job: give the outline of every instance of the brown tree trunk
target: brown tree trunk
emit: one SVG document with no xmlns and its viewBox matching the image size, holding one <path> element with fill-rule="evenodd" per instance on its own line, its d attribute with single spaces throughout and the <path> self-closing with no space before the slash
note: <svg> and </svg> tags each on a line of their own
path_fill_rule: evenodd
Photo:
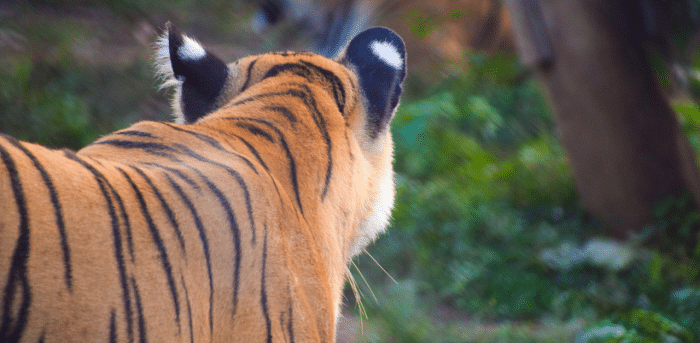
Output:
<svg viewBox="0 0 700 343">
<path fill-rule="evenodd" d="M 544 86 L 553 111 L 558 135 L 567 153 L 578 189 L 584 205 L 591 213 L 603 219 L 610 225 L 611 235 L 622 238 L 633 232 L 638 232 L 651 221 L 653 207 L 662 198 L 689 190 L 695 191 L 696 205 L 700 188 L 700 177 L 693 153 L 674 113 L 666 101 L 645 58 L 636 22 L 631 8 L 636 1 L 584 0 L 509 0 L 508 5 L 513 28 L 523 61 L 531 67 Z"/>
</svg>

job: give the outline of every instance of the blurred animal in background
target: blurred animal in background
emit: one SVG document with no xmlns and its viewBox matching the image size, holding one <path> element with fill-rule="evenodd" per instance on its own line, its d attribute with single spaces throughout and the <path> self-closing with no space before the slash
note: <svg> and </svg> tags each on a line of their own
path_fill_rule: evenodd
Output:
<svg viewBox="0 0 700 343">
<path fill-rule="evenodd" d="M 193 39 L 170 26 L 159 42 L 157 57 L 164 86 L 177 89 L 172 103 L 177 123 L 143 121 L 103 137 L 77 152 L 50 149 L 0 134 L 0 300 L 0 342 L 150 341 L 159 342 L 334 342 L 348 262 L 387 227 L 394 200 L 393 145 L 389 126 L 399 102 L 406 70 L 405 49 L 401 38 L 386 28 L 371 28 L 356 35 L 334 60 L 312 53 L 270 53 L 246 57 L 227 65 Z"/>
<path fill-rule="evenodd" d="M 258 0 L 259 9 L 253 15 L 252 24 L 254 29 L 261 31 L 273 26 L 284 24 L 296 25 L 308 34 L 312 50 L 327 57 L 334 57 L 344 46 L 350 38 L 367 28 L 371 25 L 371 19 L 376 6 L 380 2 L 374 1 L 359 1 L 355 0 L 345 1 L 332 0 L 327 2 L 310 0 Z"/>
<path fill-rule="evenodd" d="M 378 25 L 390 27 L 399 33 L 405 40 L 409 58 L 416 56 L 411 61 L 411 70 L 427 71 L 459 56 L 468 49 L 477 50 L 492 54 L 504 51 L 513 53 L 515 48 L 505 7 L 501 0 L 436 0 L 427 2 L 418 0 L 252 0 L 259 6 L 253 17 L 253 26 L 259 30 L 273 30 L 277 27 L 299 26 L 308 33 L 309 49 L 330 57 L 334 56 L 351 37 L 369 26 Z"/>
</svg>

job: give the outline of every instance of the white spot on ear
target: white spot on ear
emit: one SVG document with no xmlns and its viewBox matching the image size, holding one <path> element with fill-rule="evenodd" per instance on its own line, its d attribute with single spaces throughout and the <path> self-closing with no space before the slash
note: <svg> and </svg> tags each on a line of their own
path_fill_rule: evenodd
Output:
<svg viewBox="0 0 700 343">
<path fill-rule="evenodd" d="M 400 69 L 403 65 L 403 60 L 396 47 L 391 44 L 392 43 L 387 42 L 373 41 L 370 45 L 370 47 L 375 56 L 387 64 L 396 69 Z"/>
<path fill-rule="evenodd" d="M 206 56 L 206 52 L 202 46 L 194 40 L 186 36 L 183 36 L 183 45 L 179 47 L 178 52 L 178 56 L 183 60 L 198 60 Z"/>
</svg>

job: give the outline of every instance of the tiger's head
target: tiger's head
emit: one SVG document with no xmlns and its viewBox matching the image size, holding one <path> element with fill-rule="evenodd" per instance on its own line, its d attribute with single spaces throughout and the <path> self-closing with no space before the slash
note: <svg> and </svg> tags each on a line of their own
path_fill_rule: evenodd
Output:
<svg viewBox="0 0 700 343">
<path fill-rule="evenodd" d="M 403 40 L 390 29 L 379 27 L 366 30 L 356 35 L 334 59 L 311 53 L 272 53 L 245 57 L 232 63 L 226 64 L 196 41 L 177 30 L 172 24 L 168 23 L 166 32 L 158 42 L 157 61 L 158 72 L 164 80 L 163 86 L 176 88 L 172 103 L 177 122 L 195 125 L 222 114 L 226 109 L 273 87 L 296 84 L 299 80 L 321 86 L 329 95 L 315 104 L 329 125 L 331 139 L 348 140 L 348 151 L 341 151 L 341 144 L 334 144 L 334 158 L 339 159 L 338 155 L 346 155 L 355 162 L 351 170 L 345 170 L 342 163 L 335 163 L 335 183 L 347 183 L 363 190 L 359 191 L 341 187 L 329 190 L 337 198 L 352 197 L 361 204 L 361 211 L 351 223 L 354 229 L 345 246 L 345 258 L 351 258 L 358 254 L 388 226 L 395 196 L 394 174 L 392 169 L 393 147 L 390 124 L 398 105 L 406 72 L 406 55 Z M 328 188 L 321 187 L 324 197 Z M 275 76 L 286 74 L 283 80 Z M 272 78 L 277 83 L 271 86 Z"/>
</svg>

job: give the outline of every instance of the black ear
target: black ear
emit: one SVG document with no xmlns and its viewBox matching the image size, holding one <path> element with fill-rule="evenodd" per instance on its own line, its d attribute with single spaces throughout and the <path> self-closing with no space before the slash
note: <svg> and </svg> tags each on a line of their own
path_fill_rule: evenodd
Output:
<svg viewBox="0 0 700 343">
<path fill-rule="evenodd" d="M 228 68 L 225 63 L 216 56 L 206 50 L 196 41 L 184 35 L 169 22 L 167 28 L 168 47 L 173 76 L 182 83 L 180 97 L 180 106 L 186 123 L 192 123 L 215 109 L 215 103 L 223 88 L 228 77 Z"/>
<path fill-rule="evenodd" d="M 353 38 L 348 44 L 343 55 L 339 57 L 340 61 L 354 69 L 360 81 L 360 85 L 367 103 L 368 119 L 367 126 L 370 135 L 373 139 L 382 131 L 386 129 L 394 114 L 402 91 L 402 83 L 406 74 L 406 55 L 404 43 L 396 33 L 389 29 L 381 27 L 365 30 Z"/>
</svg>

